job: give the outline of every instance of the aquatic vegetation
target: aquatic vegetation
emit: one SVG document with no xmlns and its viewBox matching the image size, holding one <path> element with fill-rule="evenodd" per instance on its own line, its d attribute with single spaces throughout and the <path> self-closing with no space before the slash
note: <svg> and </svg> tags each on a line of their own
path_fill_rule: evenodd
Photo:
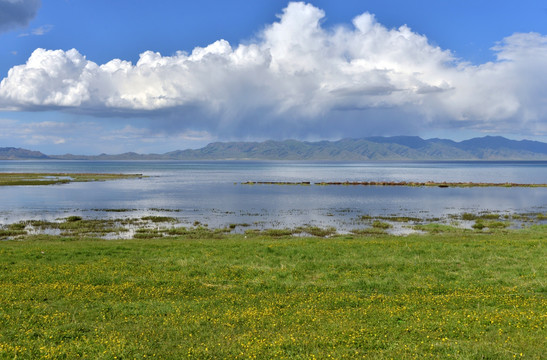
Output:
<svg viewBox="0 0 547 360">
<path fill-rule="evenodd" d="M 387 233 L 384 229 L 371 227 L 370 228 L 366 228 L 352 229 L 350 232 L 356 235 L 372 235 L 376 236 L 379 235 L 387 235 Z"/>
<path fill-rule="evenodd" d="M 163 237 L 163 232 L 160 231 L 156 229 L 137 229 L 133 237 L 135 239 L 152 239 L 159 238 Z"/>
<path fill-rule="evenodd" d="M 177 222 L 177 219 L 172 217 L 162 216 L 147 216 L 140 218 L 145 221 L 150 221 L 154 223 L 164 223 Z"/>
<path fill-rule="evenodd" d="M 70 216 L 65 219 L 66 222 L 72 222 L 81 221 L 82 219 L 82 217 L 80 216 Z"/>
<path fill-rule="evenodd" d="M 16 231 L 25 230 L 26 226 L 24 223 L 15 223 L 7 226 L 7 229 L 12 231 Z"/>
<path fill-rule="evenodd" d="M 125 208 L 115 209 L 111 209 L 105 208 L 107 209 L 92 209 L 95 211 L 112 212 L 116 212 L 120 213 L 129 212 L 137 211 L 137 209 L 129 209 Z"/>
<path fill-rule="evenodd" d="M 0 239 L 10 238 L 11 237 L 15 237 L 28 234 L 27 233 L 27 232 L 23 230 L 10 230 L 0 229 Z"/>
<path fill-rule="evenodd" d="M 279 237 L 290 236 L 294 234 L 296 232 L 292 229 L 268 229 L 263 231 L 262 230 L 262 234 L 273 237 Z"/>
<path fill-rule="evenodd" d="M 101 181 L 125 179 L 138 178 L 142 178 L 143 174 L 114 174 L 92 173 L 0 173 L 0 186 L 14 186 L 47 185 L 65 184 L 73 182 L 82 182 Z"/>
<path fill-rule="evenodd" d="M 165 230 L 165 234 L 172 236 L 185 235 L 186 235 L 191 232 L 190 231 L 184 227 L 173 227 Z"/>
<path fill-rule="evenodd" d="M 508 222 L 496 221 L 488 221 L 490 222 L 485 222 L 486 227 L 490 229 L 503 229 L 508 227 L 509 225 L 509 223 Z"/>
<path fill-rule="evenodd" d="M 482 182 L 436 182 L 432 181 L 424 182 L 400 181 L 399 182 L 391 181 L 356 181 L 334 182 L 321 182 L 311 183 L 310 181 L 294 182 L 259 181 L 248 181 L 240 183 L 243 185 L 307 185 L 330 186 L 394 186 L 417 187 L 437 187 L 442 188 L 457 187 L 461 188 L 472 187 L 547 187 L 547 184 L 543 183 L 504 183 Z"/>
<path fill-rule="evenodd" d="M 477 215 L 469 213 L 464 213 L 461 215 L 461 219 L 464 220 L 469 221 L 477 219 Z"/>
<path fill-rule="evenodd" d="M 276 181 L 246 181 L 248 182 L 243 182 L 240 184 L 245 185 L 303 185 L 308 186 L 306 185 L 311 185 L 311 182 L 307 181 L 299 182 Z"/>
<path fill-rule="evenodd" d="M 387 223 L 377 220 L 376 220 L 372 222 L 372 227 L 374 228 L 385 229 L 383 230 L 391 228 L 392 226 L 391 224 Z"/>
<path fill-rule="evenodd" d="M 413 229 L 433 234 L 446 233 L 463 233 L 469 230 L 463 229 L 458 227 L 449 225 L 435 223 L 431 223 L 429 224 L 421 224 L 415 225 L 414 224 Z"/>
<path fill-rule="evenodd" d="M 472 226 L 473 229 L 480 230 L 484 229 L 487 226 L 481 221 L 476 221 Z"/>
<path fill-rule="evenodd" d="M 330 236 L 336 234 L 337 230 L 334 227 L 322 228 L 314 226 L 306 226 L 302 227 L 298 227 L 295 229 L 295 233 L 303 234 L 301 233 L 307 234 L 318 237 L 325 237 Z"/>
<path fill-rule="evenodd" d="M 482 230 L 486 228 L 490 230 L 503 229 L 507 228 L 509 226 L 509 222 L 493 221 L 486 221 L 481 218 L 478 218 L 472 226 L 472 228 L 478 230 Z"/>
<path fill-rule="evenodd" d="M 151 211 L 164 212 L 179 212 L 182 210 L 178 209 L 174 209 L 158 208 L 152 208 L 148 209 Z"/>
<path fill-rule="evenodd" d="M 486 214 L 481 214 L 480 217 L 481 219 L 485 219 L 496 220 L 500 218 L 500 215 L 495 213 L 484 213 Z"/>
<path fill-rule="evenodd" d="M 307 225 L 281 229 L 273 228 L 264 229 L 267 225 L 261 222 L 250 223 L 232 223 L 209 229 L 208 224 L 203 224 L 197 220 L 193 222 L 193 227 L 188 227 L 188 220 L 181 220 L 174 217 L 152 215 L 132 218 L 102 219 L 86 219 L 78 215 L 73 215 L 53 221 L 31 220 L 0 226 L 0 240 L 20 238 L 28 234 L 33 235 L 61 235 L 67 238 L 95 237 L 109 239 L 126 239 L 134 237 L 143 238 L 183 236 L 194 239 L 200 236 L 216 235 L 226 233 L 243 233 L 247 235 L 254 235 L 258 233 L 273 237 L 292 236 L 307 236 L 328 237 L 349 231 L 354 234 L 369 235 L 389 233 L 393 235 L 406 236 L 414 230 L 430 233 L 460 232 L 469 228 L 491 232 L 503 230 L 510 227 L 526 227 L 536 222 L 541 222 L 541 217 L 539 213 L 502 215 L 495 213 L 482 212 L 478 214 L 466 213 L 449 215 L 445 218 L 438 218 L 389 215 L 372 216 L 368 215 L 362 215 L 345 224 L 345 228 L 338 229 L 332 226 L 323 227 L 312 225 Z M 351 225 L 357 225 L 352 230 Z"/>
<path fill-rule="evenodd" d="M 420 218 L 415 217 L 405 216 L 398 216 L 395 215 L 391 216 L 381 216 L 377 219 L 384 220 L 395 222 L 406 222 L 404 223 L 413 222 L 420 222 L 425 220 Z"/>
</svg>

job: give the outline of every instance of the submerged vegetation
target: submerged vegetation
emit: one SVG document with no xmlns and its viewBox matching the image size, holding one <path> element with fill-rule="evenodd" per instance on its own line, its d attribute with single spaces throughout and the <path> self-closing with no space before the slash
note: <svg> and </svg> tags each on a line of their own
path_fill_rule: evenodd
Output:
<svg viewBox="0 0 547 360">
<path fill-rule="evenodd" d="M 162 358 L 218 359 L 325 358 L 351 359 L 364 357 L 378 359 L 445 358 L 468 359 L 541 359 L 544 355 L 547 332 L 546 225 L 534 224 L 519 230 L 497 227 L 489 231 L 432 223 L 426 224 L 404 223 L 410 226 L 420 226 L 428 233 L 403 236 L 386 235 L 390 219 L 366 219 L 370 233 L 337 234 L 331 229 L 318 230 L 312 227 L 274 231 L 247 230 L 244 234 L 229 234 L 230 229 L 210 229 L 201 224 L 186 228 L 174 227 L 170 219 L 125 220 L 138 227 L 135 238 L 127 240 L 104 240 L 92 235 L 118 228 L 124 220 L 93 220 L 73 216 L 54 222 L 22 222 L 5 226 L 2 231 L 18 233 L 28 231 L 30 227 L 54 226 L 65 235 L 29 234 L 0 243 L 0 359 L 69 358 L 127 359 Z M 501 219 L 457 220 L 490 224 Z"/>
<path fill-rule="evenodd" d="M 83 182 L 100 181 L 135 178 L 142 178 L 143 174 L 121 174 L 99 173 L 0 173 L 0 186 L 18 186 L 23 185 L 27 186 L 32 185 L 46 185 L 65 184 L 73 182 Z"/>
</svg>

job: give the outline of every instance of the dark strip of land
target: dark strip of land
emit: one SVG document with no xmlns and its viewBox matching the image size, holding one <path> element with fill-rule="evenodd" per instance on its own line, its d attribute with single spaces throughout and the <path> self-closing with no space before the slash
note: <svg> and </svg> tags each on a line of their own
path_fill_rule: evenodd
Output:
<svg viewBox="0 0 547 360">
<path fill-rule="evenodd" d="M 472 182 L 435 182 L 431 181 L 427 182 L 409 182 L 403 181 L 399 182 L 383 181 L 347 182 L 320 182 L 312 183 L 308 181 L 298 182 L 286 182 L 264 181 L 248 181 L 246 182 L 242 182 L 243 185 L 313 185 L 327 186 L 331 185 L 354 186 L 395 186 L 418 187 L 439 187 L 443 188 L 452 187 L 547 187 L 547 184 L 521 183 L 508 183 Z"/>
<path fill-rule="evenodd" d="M 100 181 L 135 178 L 142 178 L 143 174 L 119 174 L 97 173 L 0 173 L 0 186 L 41 185 L 47 185 L 64 184 L 74 182 L 83 182 Z"/>
</svg>

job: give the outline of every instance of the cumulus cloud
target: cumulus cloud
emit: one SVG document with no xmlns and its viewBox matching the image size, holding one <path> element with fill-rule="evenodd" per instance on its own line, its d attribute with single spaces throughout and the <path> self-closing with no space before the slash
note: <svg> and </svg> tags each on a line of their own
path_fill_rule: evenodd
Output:
<svg viewBox="0 0 547 360">
<path fill-rule="evenodd" d="M 8 31 L 18 27 L 24 27 L 35 17 L 38 10 L 41 5 L 41 0 L 0 0 L 0 32 Z"/>
<path fill-rule="evenodd" d="M 340 136 L 362 135 L 356 129 L 371 133 L 392 133 L 432 126 L 445 127 L 472 127 L 478 130 L 523 130 L 545 135 L 547 130 L 544 115 L 547 109 L 547 36 L 533 33 L 512 35 L 504 39 L 493 48 L 497 55 L 496 61 L 474 66 L 455 58 L 451 52 L 432 45 L 425 36 L 416 33 L 406 26 L 390 29 L 377 22 L 374 15 L 367 13 L 357 16 L 350 25 L 324 29 L 321 22 L 325 15 L 323 11 L 309 4 L 294 2 L 285 7 L 278 21 L 266 27 L 253 42 L 233 46 L 223 39 L 204 47 L 196 47 L 191 53 L 179 52 L 169 57 L 150 51 L 142 53 L 136 65 L 118 58 L 101 65 L 89 60 L 76 50 L 35 50 L 25 64 L 13 67 L 0 84 L 0 107 L 12 110 L 62 109 L 67 111 L 126 116 L 140 115 L 155 118 L 154 126 L 161 127 L 201 129 L 212 133 L 281 134 L 285 131 L 291 136 L 313 133 L 320 136 L 338 131 Z"/>
</svg>

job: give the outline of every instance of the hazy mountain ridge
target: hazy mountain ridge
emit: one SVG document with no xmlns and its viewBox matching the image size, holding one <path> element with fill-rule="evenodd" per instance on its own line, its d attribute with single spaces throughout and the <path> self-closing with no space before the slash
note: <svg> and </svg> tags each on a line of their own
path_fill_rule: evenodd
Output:
<svg viewBox="0 0 547 360">
<path fill-rule="evenodd" d="M 8 147 L 0 147 L 0 159 L 4 160 L 27 159 L 49 159 L 48 156 L 38 151 L 33 151 L 25 149 L 20 148 Z"/>
<path fill-rule="evenodd" d="M 325 141 L 311 142 L 294 140 L 254 142 L 215 142 L 197 150 L 178 150 L 161 154 L 139 154 L 132 152 L 114 155 L 103 154 L 94 156 L 74 155 L 46 155 L 40 152 L 13 148 L 0 148 L 0 159 L 43 159 L 78 160 L 317 160 L 340 161 L 397 160 L 547 160 L 547 143 L 527 140 L 516 141 L 497 136 L 489 136 L 457 142 L 445 139 L 424 139 L 414 136 L 397 136 L 395 137 L 372 137 L 360 139 L 344 139 L 336 141 Z"/>
</svg>

